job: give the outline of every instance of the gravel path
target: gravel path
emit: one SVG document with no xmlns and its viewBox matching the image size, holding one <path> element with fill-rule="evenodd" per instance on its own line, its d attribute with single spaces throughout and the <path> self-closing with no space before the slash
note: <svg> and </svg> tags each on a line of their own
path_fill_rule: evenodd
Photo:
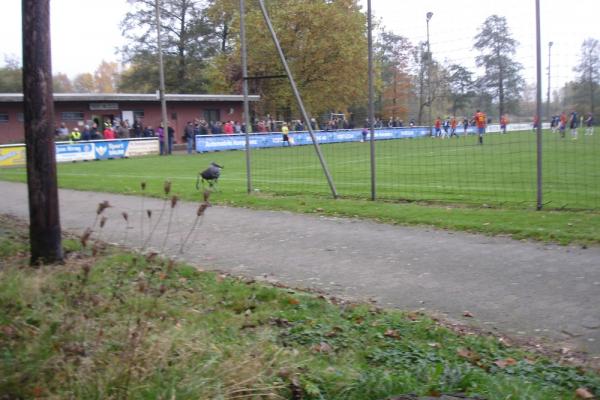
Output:
<svg viewBox="0 0 600 400">
<path fill-rule="evenodd" d="M 596 357 L 600 356 L 600 248 L 566 247 L 425 228 L 394 226 L 359 220 L 224 207 L 210 207 L 191 244 L 181 258 L 206 269 L 218 269 L 236 274 L 278 281 L 297 287 L 317 288 L 331 294 L 361 300 L 374 298 L 381 306 L 408 309 L 421 308 L 500 333 L 514 336 L 537 337 L 574 350 L 585 351 Z M 100 193 L 60 190 L 62 229 L 78 234 L 93 223 L 97 203 L 107 199 L 113 207 L 107 210 L 108 222 L 102 235 L 110 241 L 133 247 L 140 247 L 140 214 L 142 199 L 138 197 Z M 195 217 L 197 203 L 180 203 L 175 210 L 165 251 L 176 256 L 181 239 L 189 229 Z M 2 201 L 0 212 L 28 219 L 26 188 L 24 184 L 0 182 Z M 160 250 L 167 229 L 168 210 L 149 245 Z M 153 210 L 153 220 L 158 217 L 163 201 L 144 198 L 145 208 Z M 134 227 L 125 232 L 125 223 L 120 214 L 126 211 Z M 466 309 L 474 318 L 462 317 Z M 149 230 L 147 220 L 144 228 L 146 235 Z"/>
</svg>

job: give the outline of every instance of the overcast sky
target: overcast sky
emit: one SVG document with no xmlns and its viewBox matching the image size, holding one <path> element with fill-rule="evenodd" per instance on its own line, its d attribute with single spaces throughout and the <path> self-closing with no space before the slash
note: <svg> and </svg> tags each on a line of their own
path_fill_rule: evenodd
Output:
<svg viewBox="0 0 600 400">
<path fill-rule="evenodd" d="M 434 12 L 430 24 L 430 43 L 434 57 L 440 61 L 455 62 L 473 69 L 476 52 L 472 49 L 473 39 L 486 17 L 493 14 L 505 16 L 515 39 L 520 42 L 517 58 L 525 67 L 524 76 L 529 83 L 535 81 L 535 0 L 372 0 L 373 13 L 389 31 L 408 37 L 415 44 L 426 39 L 426 27 L 425 14 L 429 11 Z M 81 72 L 93 72 L 102 60 L 115 61 L 119 59 L 116 49 L 124 44 L 119 25 L 123 16 L 131 7 L 126 0 L 51 0 L 52 59 L 54 73 L 61 72 L 68 74 L 72 78 Z M 575 77 L 572 68 L 578 61 L 581 44 L 585 38 L 593 37 L 600 40 L 600 0 L 572 0 L 568 2 L 552 0 L 540 0 L 542 20 L 542 52 L 544 83 L 548 64 L 548 41 L 554 42 L 551 52 L 552 89 Z M 21 0 L 1 0 L 3 21 L 0 25 L 0 64 L 7 56 L 21 58 Z M 363 5 L 366 11 L 366 0 L 360 0 Z"/>
</svg>

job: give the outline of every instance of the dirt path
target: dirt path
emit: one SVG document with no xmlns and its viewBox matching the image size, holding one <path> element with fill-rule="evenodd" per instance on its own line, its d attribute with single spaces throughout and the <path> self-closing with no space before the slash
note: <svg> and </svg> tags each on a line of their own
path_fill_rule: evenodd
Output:
<svg viewBox="0 0 600 400">
<path fill-rule="evenodd" d="M 365 221 L 223 207 L 210 207 L 194 241 L 181 258 L 203 268 L 224 270 L 235 274 L 277 280 L 296 287 L 316 288 L 332 294 L 358 299 L 374 299 L 382 306 L 409 309 L 422 308 L 508 335 L 546 338 L 562 346 L 600 356 L 600 248 L 565 247 L 415 227 L 399 227 Z M 60 190 L 62 228 L 78 234 L 93 223 L 96 207 L 100 201 L 108 200 L 113 207 L 107 210 L 108 222 L 102 235 L 110 241 L 136 247 L 140 245 L 140 197 Z M 2 201 L 0 212 L 28 219 L 26 188 L 24 184 L 0 182 Z M 176 255 L 181 238 L 189 229 L 196 213 L 197 204 L 183 203 L 177 206 L 165 251 Z M 167 228 L 167 213 L 153 236 L 151 246 L 160 250 Z M 155 221 L 162 206 L 162 200 L 145 199 L 145 208 L 153 209 Z M 125 235 L 125 223 L 120 214 L 127 211 L 134 227 Z M 474 318 L 463 318 L 465 309 L 473 314 Z"/>
</svg>

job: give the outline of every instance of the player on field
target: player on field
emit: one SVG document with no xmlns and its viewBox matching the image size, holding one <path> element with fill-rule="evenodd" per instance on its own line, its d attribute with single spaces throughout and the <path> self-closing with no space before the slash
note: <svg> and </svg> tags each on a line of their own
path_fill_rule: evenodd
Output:
<svg viewBox="0 0 600 400">
<path fill-rule="evenodd" d="M 570 120 L 569 121 L 571 132 L 572 140 L 577 140 L 578 136 L 578 130 L 577 132 L 578 124 L 578 116 L 576 111 L 573 111 L 570 116 Z"/>
<path fill-rule="evenodd" d="M 586 127 L 585 135 L 589 135 L 589 136 L 593 135 L 594 131 L 593 122 L 593 117 L 591 113 L 588 113 L 588 115 L 585 121 Z"/>
<path fill-rule="evenodd" d="M 474 116 L 475 123 L 477 127 L 477 129 L 479 144 L 483 145 L 483 136 L 485 133 L 487 118 L 485 113 L 479 110 L 478 109 Z"/>
<path fill-rule="evenodd" d="M 435 125 L 434 123 L 435 129 L 435 137 L 437 137 L 441 136 L 441 124 L 442 126 L 441 118 L 438 116 L 435 121 Z"/>
<path fill-rule="evenodd" d="M 451 130 L 450 137 L 455 136 L 457 136 L 456 132 L 457 124 L 457 120 L 455 116 L 454 115 L 451 119 L 450 124 Z"/>
<path fill-rule="evenodd" d="M 563 111 L 560 116 L 559 119 L 559 130 L 561 138 L 563 138 L 565 137 L 565 133 L 567 121 L 566 113 Z"/>
<path fill-rule="evenodd" d="M 504 134 L 506 134 L 507 126 L 508 122 L 508 118 L 506 114 L 503 114 L 500 119 L 500 124 L 501 132 Z"/>
</svg>

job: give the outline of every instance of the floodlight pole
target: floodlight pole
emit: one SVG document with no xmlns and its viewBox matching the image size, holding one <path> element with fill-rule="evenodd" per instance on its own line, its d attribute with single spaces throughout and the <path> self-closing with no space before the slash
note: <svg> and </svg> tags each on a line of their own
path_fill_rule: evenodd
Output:
<svg viewBox="0 0 600 400">
<path fill-rule="evenodd" d="M 242 64 L 243 105 L 245 125 L 246 174 L 247 176 L 247 192 L 252 194 L 251 166 L 250 141 L 249 136 L 252 130 L 249 111 L 248 88 L 248 78 L 247 55 L 247 47 L 245 25 L 245 0 L 240 0 L 240 30 L 241 42 Z"/>
<path fill-rule="evenodd" d="M 22 0 L 23 102 L 25 129 L 29 215 L 30 251 L 30 263 L 34 265 L 59 262 L 63 260 L 61 237 L 54 134 L 54 109 L 52 83 L 49 0 Z"/>
<path fill-rule="evenodd" d="M 272 37 L 274 43 L 278 52 L 281 61 L 283 65 L 290 83 L 293 92 L 296 99 L 314 146 L 331 191 L 334 198 L 339 197 L 335 186 L 315 135 L 301 97 L 296 85 L 292 74 L 269 17 L 263 0 L 259 0 L 259 4 L 263 17 Z"/>
<path fill-rule="evenodd" d="M 371 0 L 367 0 L 367 17 L 368 39 L 368 68 L 369 112 L 370 147 L 371 187 L 371 200 L 376 200 L 376 169 L 375 146 L 374 123 L 374 96 L 373 73 L 373 49 L 372 26 L 372 15 Z"/>
<path fill-rule="evenodd" d="M 541 90 L 542 78 L 541 55 L 540 8 L 539 0 L 536 0 L 535 4 L 536 10 L 536 67 L 537 77 L 536 100 L 536 112 L 538 121 L 536 130 L 537 164 L 537 189 L 536 208 L 538 211 L 542 209 L 543 205 L 542 204 L 542 127 L 541 129 L 542 121 L 541 115 L 542 109 L 542 92 Z"/>
<path fill-rule="evenodd" d="M 165 93 L 165 86 L 164 69 L 161 39 L 161 31 L 160 27 L 161 23 L 160 10 L 160 0 L 155 0 L 155 8 L 157 28 L 157 46 L 159 58 L 159 64 L 160 86 L 159 95 L 161 104 L 161 108 L 163 131 L 163 145 L 164 155 L 168 155 L 168 121 L 166 104 Z"/>
</svg>

